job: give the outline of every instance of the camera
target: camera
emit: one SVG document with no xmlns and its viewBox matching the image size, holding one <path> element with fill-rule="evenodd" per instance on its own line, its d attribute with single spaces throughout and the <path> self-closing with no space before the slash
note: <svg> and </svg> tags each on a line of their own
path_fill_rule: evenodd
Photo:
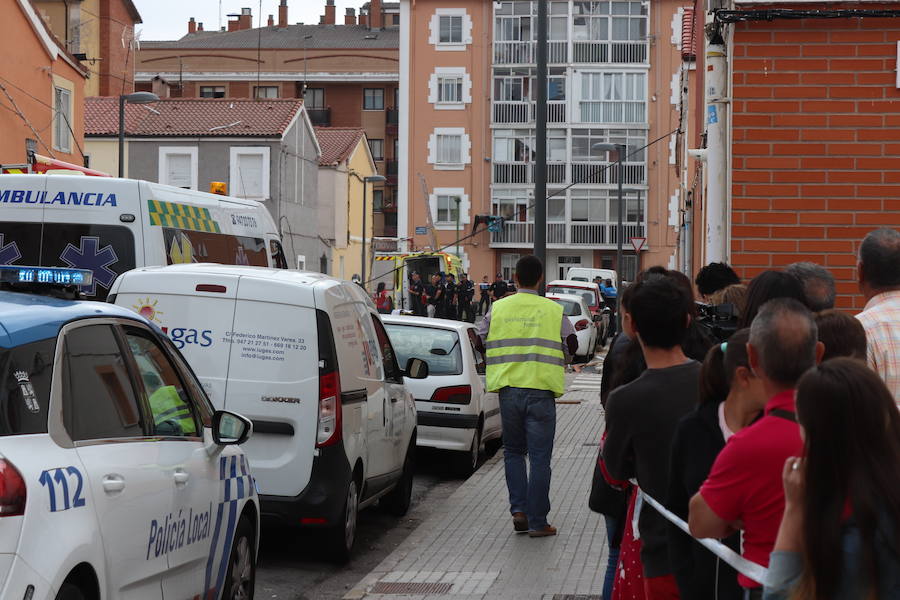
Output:
<svg viewBox="0 0 900 600">
<path fill-rule="evenodd" d="M 696 302 L 698 313 L 698 323 L 705 327 L 715 339 L 721 342 L 727 341 L 734 332 L 738 329 L 737 325 L 739 316 L 734 305 L 730 303 L 714 305 Z"/>
</svg>

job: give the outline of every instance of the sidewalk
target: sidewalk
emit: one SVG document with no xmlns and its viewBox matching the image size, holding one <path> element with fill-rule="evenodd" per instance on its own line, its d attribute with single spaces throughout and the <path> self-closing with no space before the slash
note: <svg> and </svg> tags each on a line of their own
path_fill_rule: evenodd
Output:
<svg viewBox="0 0 900 600">
<path fill-rule="evenodd" d="M 549 521 L 560 530 L 556 537 L 534 538 L 513 533 L 505 482 L 502 450 L 462 485 L 386 559 L 345 596 L 345 600 L 433 600 L 529 599 L 538 600 L 600 600 L 607 553 L 605 533 L 602 516 L 590 511 L 587 506 L 591 477 L 603 420 L 603 413 L 597 391 L 572 391 L 558 399 L 569 404 L 557 404 L 557 427 L 552 466 L 551 503 Z"/>
</svg>

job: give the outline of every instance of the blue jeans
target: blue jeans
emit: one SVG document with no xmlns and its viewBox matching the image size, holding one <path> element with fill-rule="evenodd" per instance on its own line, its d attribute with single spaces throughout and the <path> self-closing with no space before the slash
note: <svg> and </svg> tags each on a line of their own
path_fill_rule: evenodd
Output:
<svg viewBox="0 0 900 600">
<path fill-rule="evenodd" d="M 603 588 L 603 600 L 609 600 L 612 596 L 612 592 L 615 579 L 620 550 L 619 544 L 613 546 L 614 540 L 621 537 L 617 530 L 622 524 L 618 519 L 604 515 L 609 549 L 608 559 Z"/>
<path fill-rule="evenodd" d="M 548 525 L 547 516 L 550 508 L 549 491 L 551 476 L 551 459 L 556 423 L 556 409 L 554 393 L 550 391 L 524 388 L 506 387 L 498 391 L 502 423 L 505 471 L 511 513 L 524 512 L 527 516 L 530 530 L 541 529 Z M 529 461 L 530 473 L 526 471 L 525 457 L 527 453 Z"/>
</svg>

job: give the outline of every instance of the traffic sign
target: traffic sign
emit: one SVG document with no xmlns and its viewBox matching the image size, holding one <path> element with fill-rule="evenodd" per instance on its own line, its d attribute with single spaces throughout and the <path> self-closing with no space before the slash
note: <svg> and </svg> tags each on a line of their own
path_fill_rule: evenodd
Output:
<svg viewBox="0 0 900 600">
<path fill-rule="evenodd" d="M 416 227 L 415 228 L 415 235 L 426 235 L 427 233 L 427 227 L 424 227 L 418 226 Z"/>
<path fill-rule="evenodd" d="M 646 241 L 646 237 L 631 237 L 630 240 L 635 252 L 636 253 L 640 252 L 644 245 Z"/>
</svg>

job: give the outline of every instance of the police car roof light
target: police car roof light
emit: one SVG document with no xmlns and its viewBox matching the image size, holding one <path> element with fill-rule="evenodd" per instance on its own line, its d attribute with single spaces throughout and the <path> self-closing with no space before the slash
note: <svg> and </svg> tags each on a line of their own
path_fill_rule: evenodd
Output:
<svg viewBox="0 0 900 600">
<path fill-rule="evenodd" d="M 0 269 L 0 283 L 56 285 L 69 286 L 88 286 L 92 284 L 93 273 L 89 270 L 53 267 L 2 265 Z"/>
</svg>

